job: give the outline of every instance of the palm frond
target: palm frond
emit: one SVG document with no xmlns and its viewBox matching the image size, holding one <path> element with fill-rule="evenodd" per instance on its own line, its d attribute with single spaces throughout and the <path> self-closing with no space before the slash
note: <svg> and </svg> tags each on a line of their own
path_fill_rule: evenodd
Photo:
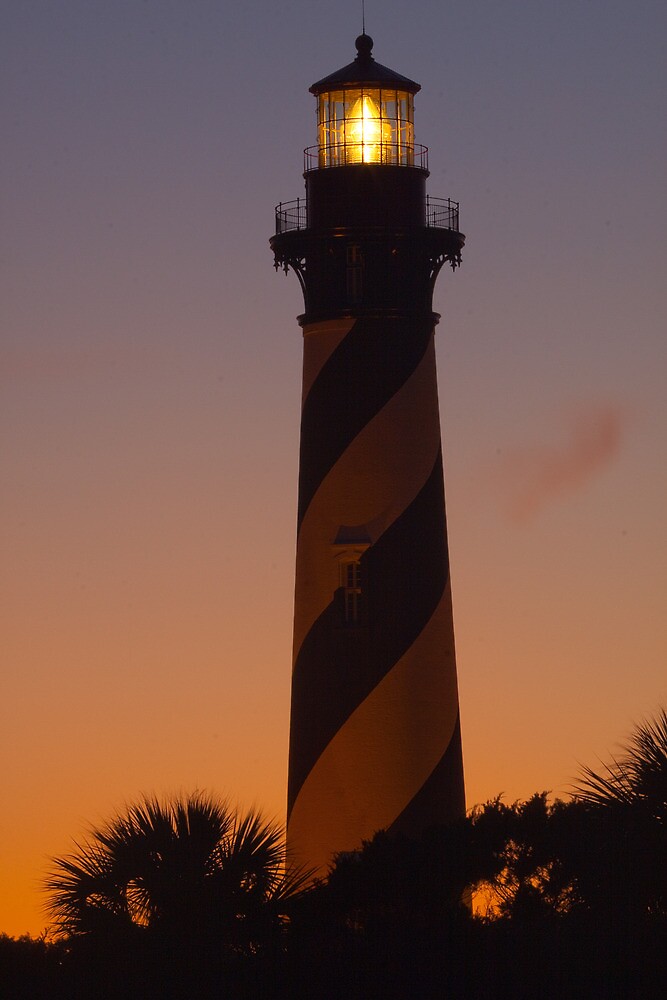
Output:
<svg viewBox="0 0 667 1000">
<path fill-rule="evenodd" d="M 654 720 L 646 720 L 637 726 L 624 746 L 620 757 L 612 757 L 610 764 L 604 764 L 600 771 L 584 765 L 580 776 L 573 789 L 575 799 L 600 807 L 640 807 L 660 819 L 667 820 L 667 713 L 663 708 Z"/>
<path fill-rule="evenodd" d="M 285 845 L 282 827 L 265 820 L 256 809 L 241 815 L 224 802 L 198 792 L 164 801 L 146 796 L 91 832 L 89 842 L 75 845 L 73 855 L 53 859 L 53 866 L 45 882 L 51 916 L 62 934 L 106 933 L 111 925 L 120 928 L 183 928 L 207 921 L 239 945 L 239 927 L 247 927 L 246 936 L 256 934 L 258 927 L 280 924 L 283 903 L 306 889 L 312 881 L 312 874 L 285 864 Z"/>
<path fill-rule="evenodd" d="M 58 857 L 53 859 L 53 866 L 45 881 L 45 888 L 49 894 L 48 911 L 60 932 L 70 934 L 88 934 L 111 922 L 127 922 L 128 912 L 123 886 L 118 883 L 113 869 L 105 852 L 96 843 L 77 845 L 77 852 L 69 857 Z"/>
</svg>

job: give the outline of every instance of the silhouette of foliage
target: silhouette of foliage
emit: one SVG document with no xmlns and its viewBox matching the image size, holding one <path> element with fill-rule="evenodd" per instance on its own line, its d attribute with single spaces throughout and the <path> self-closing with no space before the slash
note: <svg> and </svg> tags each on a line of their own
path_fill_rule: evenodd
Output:
<svg viewBox="0 0 667 1000">
<path fill-rule="evenodd" d="M 65 950 L 63 944 L 48 940 L 45 935 L 36 938 L 26 935 L 14 939 L 5 934 L 0 934 L 0 997 L 7 1000 L 59 1000 L 65 997 L 60 975 Z"/>
<path fill-rule="evenodd" d="M 541 914 L 566 912 L 573 904 L 573 884 L 564 869 L 559 850 L 568 805 L 558 800 L 550 805 L 547 792 L 540 792 L 525 801 L 507 805 L 497 798 L 473 810 L 470 818 L 474 836 L 478 843 L 478 854 L 482 859 L 477 878 L 471 887 L 475 894 L 477 910 L 488 918 L 505 917 L 532 919 Z"/>
<path fill-rule="evenodd" d="M 665 790 L 667 719 L 663 711 L 655 721 L 638 727 L 622 753 L 600 774 L 585 768 L 572 801 L 550 801 L 546 791 L 507 805 L 499 797 L 473 809 L 468 817 L 410 840 L 380 832 L 358 850 L 337 856 L 328 875 L 306 890 L 307 875 L 285 872 L 281 832 L 254 812 L 242 815 L 200 794 L 164 802 L 147 797 L 98 829 L 71 855 L 55 860 L 48 884 L 51 911 L 60 935 L 54 944 L 0 942 L 0 997 L 6 982 L 17 986 L 10 998 L 124 1000 L 159 996 L 160 1000 L 283 1000 L 387 1000 L 464 998 L 468 1000 L 555 1000 L 580 996 L 592 1000 L 660 1000 L 667 995 L 667 860 Z M 486 916 L 475 915 L 467 904 L 473 892 L 483 891 L 491 902 Z"/>
<path fill-rule="evenodd" d="M 450 982 L 460 980 L 460 964 L 468 949 L 464 943 L 471 919 L 464 902 L 466 874 L 460 862 L 466 839 L 466 822 L 430 829 L 415 841 L 381 831 L 355 851 L 337 855 L 326 879 L 294 907 L 290 932 L 290 986 L 292 993 L 315 998 L 385 997 L 430 996 L 431 983 L 441 980 L 445 966 Z"/>
<path fill-rule="evenodd" d="M 280 922 L 280 904 L 304 886 L 304 875 L 284 869 L 284 844 L 281 831 L 254 811 L 243 816 L 199 793 L 165 802 L 148 797 L 96 830 L 71 856 L 56 858 L 46 883 L 50 911 L 59 931 L 72 935 L 173 927 L 181 933 L 191 922 L 211 924 L 235 947 L 252 947 L 252 932 L 259 913 L 270 912 L 272 920 Z"/>
<path fill-rule="evenodd" d="M 201 794 L 164 801 L 146 797 L 103 826 L 93 830 L 87 842 L 80 844 L 72 855 L 55 859 L 46 883 L 50 910 L 57 932 L 68 939 L 76 953 L 76 961 L 85 966 L 93 980 L 111 979 L 129 993 L 137 989 L 136 970 L 148 974 L 152 990 L 159 978 L 160 996 L 185 996 L 194 988 L 204 991 L 203 978 L 216 982 L 225 970 L 228 977 L 235 961 L 283 950 L 289 905 L 305 886 L 306 874 L 285 868 L 285 852 L 282 831 L 253 811 L 244 815 Z"/>
<path fill-rule="evenodd" d="M 621 806 L 630 806 L 663 824 L 667 821 L 667 713 L 663 708 L 655 719 L 641 723 L 631 735 L 622 755 L 609 763 L 601 773 L 584 766 L 582 776 L 574 787 L 575 797 L 593 805 L 610 808 Z"/>
<path fill-rule="evenodd" d="M 581 894 L 591 907 L 637 919 L 648 913 L 667 915 L 667 713 L 662 709 L 655 719 L 640 723 L 631 735 L 621 754 L 599 772 L 585 766 L 574 790 L 573 812 L 578 809 L 589 853 L 583 858 L 579 843 L 572 839 L 569 845 L 571 867 L 576 871 Z"/>
<path fill-rule="evenodd" d="M 481 853 L 488 868 L 474 885 L 479 897 L 487 899 L 489 916 L 531 920 L 544 916 L 569 913 L 575 910 L 605 914 L 611 934 L 613 923 L 642 919 L 647 914 L 667 913 L 667 713 L 661 711 L 655 721 L 638 725 L 621 754 L 601 772 L 584 767 L 572 801 L 548 803 L 547 793 L 536 794 L 526 801 L 507 805 L 496 799 L 472 811 L 472 833 L 483 845 Z"/>
</svg>

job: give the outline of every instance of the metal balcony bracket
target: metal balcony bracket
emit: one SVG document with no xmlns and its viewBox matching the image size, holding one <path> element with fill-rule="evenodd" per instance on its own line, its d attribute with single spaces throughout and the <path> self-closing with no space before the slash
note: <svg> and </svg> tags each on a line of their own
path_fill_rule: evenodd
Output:
<svg viewBox="0 0 667 1000">
<path fill-rule="evenodd" d="M 286 275 L 291 267 L 299 281 L 303 293 L 305 298 L 306 292 L 306 261 L 304 255 L 293 255 L 275 252 L 274 255 L 274 266 L 276 270 L 282 269 Z"/>
</svg>

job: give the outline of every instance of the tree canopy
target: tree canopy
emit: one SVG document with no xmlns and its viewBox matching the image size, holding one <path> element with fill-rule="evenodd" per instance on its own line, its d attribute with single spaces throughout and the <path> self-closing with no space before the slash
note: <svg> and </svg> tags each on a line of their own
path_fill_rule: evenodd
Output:
<svg viewBox="0 0 667 1000">
<path fill-rule="evenodd" d="M 587 1000 L 653 1000 L 667 995 L 667 714 L 637 726 L 620 753 L 598 771 L 584 767 L 568 801 L 551 800 L 545 791 L 511 804 L 495 797 L 456 823 L 427 830 L 417 841 L 393 837 L 381 831 L 355 851 L 336 856 L 327 877 L 317 881 L 286 866 L 283 831 L 256 812 L 241 813 L 203 793 L 163 800 L 145 797 L 94 830 L 71 854 L 54 859 L 46 885 L 56 938 L 54 942 L 0 939 L 0 980 L 10 997 L 113 1000 L 155 996 L 162 999 L 297 1000 L 402 1000 L 409 995 L 424 1000 L 531 1000 L 581 996 Z"/>
</svg>

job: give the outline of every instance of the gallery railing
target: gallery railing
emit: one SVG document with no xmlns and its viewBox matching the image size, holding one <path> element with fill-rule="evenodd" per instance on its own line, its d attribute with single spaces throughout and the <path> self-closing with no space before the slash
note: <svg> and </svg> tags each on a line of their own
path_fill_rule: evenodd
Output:
<svg viewBox="0 0 667 1000">
<path fill-rule="evenodd" d="M 444 229 L 459 232 L 459 203 L 448 198 L 438 198 L 426 194 L 425 203 L 425 225 L 430 228 Z M 305 197 L 278 204 L 275 209 L 276 235 L 290 231 L 307 229 L 307 201 Z"/>
</svg>

